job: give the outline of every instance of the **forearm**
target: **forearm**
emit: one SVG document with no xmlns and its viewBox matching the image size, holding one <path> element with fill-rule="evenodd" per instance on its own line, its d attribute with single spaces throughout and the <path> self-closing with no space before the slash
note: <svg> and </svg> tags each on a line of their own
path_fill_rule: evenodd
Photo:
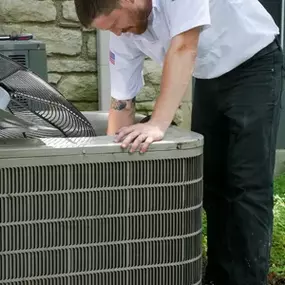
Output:
<svg viewBox="0 0 285 285">
<path fill-rule="evenodd" d="M 135 118 L 135 98 L 132 100 L 117 100 L 113 98 L 111 98 L 111 103 L 109 113 L 108 124 L 107 135 L 115 135 L 115 134 L 121 127 L 128 126 L 134 124 Z"/>
<path fill-rule="evenodd" d="M 161 85 L 161 92 L 156 101 L 152 115 L 152 122 L 159 125 L 162 129 L 166 130 L 171 123 L 180 104 L 185 94 L 189 84 L 193 72 L 195 61 L 196 56 L 196 52 L 194 48 L 193 49 L 186 47 L 180 47 L 172 46 L 168 51 L 164 63 Z"/>
</svg>

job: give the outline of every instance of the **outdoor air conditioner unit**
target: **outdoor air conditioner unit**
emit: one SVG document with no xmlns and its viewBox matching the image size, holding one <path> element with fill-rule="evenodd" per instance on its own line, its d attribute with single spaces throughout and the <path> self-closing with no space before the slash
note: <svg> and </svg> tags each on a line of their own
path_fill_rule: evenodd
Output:
<svg viewBox="0 0 285 285">
<path fill-rule="evenodd" d="M 130 285 L 188 285 L 201 284 L 202 274 L 202 242 L 203 150 L 203 137 L 195 133 L 183 130 L 174 126 L 170 127 L 164 139 L 151 145 L 149 151 L 142 155 L 136 152 L 132 154 L 122 150 L 119 144 L 113 143 L 113 138 L 105 135 L 108 113 L 100 112 L 83 113 L 92 124 L 96 123 L 97 137 L 24 139 L 0 140 L 0 285 L 7 285 Z M 137 122 L 142 118 L 137 116 Z"/>
<path fill-rule="evenodd" d="M 36 74 L 44 80 L 47 81 L 48 79 L 47 64 L 46 45 L 42 42 L 38 40 L 0 40 L 0 53 L 10 58 L 14 61 L 24 66 L 34 73 Z"/>
</svg>

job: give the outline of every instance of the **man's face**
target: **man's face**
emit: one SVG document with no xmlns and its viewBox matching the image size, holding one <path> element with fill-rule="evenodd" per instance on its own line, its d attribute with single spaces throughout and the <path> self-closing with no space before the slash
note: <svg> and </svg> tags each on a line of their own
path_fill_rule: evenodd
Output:
<svg viewBox="0 0 285 285">
<path fill-rule="evenodd" d="M 138 6 L 135 2 L 129 1 L 122 1 L 120 7 L 114 10 L 108 15 L 102 15 L 95 19 L 92 24 L 91 27 L 103 30 L 107 30 L 119 36 L 123 33 L 141 34 L 145 32 L 147 28 L 148 24 L 148 19 L 149 11 L 148 7 L 142 7 Z"/>
</svg>

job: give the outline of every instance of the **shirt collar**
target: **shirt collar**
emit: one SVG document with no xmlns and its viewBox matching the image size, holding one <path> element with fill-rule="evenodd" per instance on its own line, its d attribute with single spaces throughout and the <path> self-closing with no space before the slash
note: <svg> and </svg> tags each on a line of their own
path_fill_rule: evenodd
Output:
<svg viewBox="0 0 285 285">
<path fill-rule="evenodd" d="M 160 8 L 159 4 L 159 0 L 152 0 L 152 5 L 153 9 L 159 9 Z"/>
<path fill-rule="evenodd" d="M 155 21 L 157 17 L 157 13 L 160 11 L 159 0 L 152 0 L 152 8 L 150 14 L 148 18 L 149 24 L 149 25 L 153 26 L 151 25 L 155 24 Z"/>
</svg>

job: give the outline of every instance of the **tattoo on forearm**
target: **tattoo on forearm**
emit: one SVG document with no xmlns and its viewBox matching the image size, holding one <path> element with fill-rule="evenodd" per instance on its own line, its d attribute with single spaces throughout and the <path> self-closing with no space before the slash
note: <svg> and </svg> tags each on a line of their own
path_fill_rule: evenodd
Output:
<svg viewBox="0 0 285 285">
<path fill-rule="evenodd" d="M 120 111 L 126 109 L 133 109 L 135 106 L 136 97 L 130 100 L 118 100 L 112 97 L 111 98 L 111 107 L 112 109 Z"/>
</svg>

